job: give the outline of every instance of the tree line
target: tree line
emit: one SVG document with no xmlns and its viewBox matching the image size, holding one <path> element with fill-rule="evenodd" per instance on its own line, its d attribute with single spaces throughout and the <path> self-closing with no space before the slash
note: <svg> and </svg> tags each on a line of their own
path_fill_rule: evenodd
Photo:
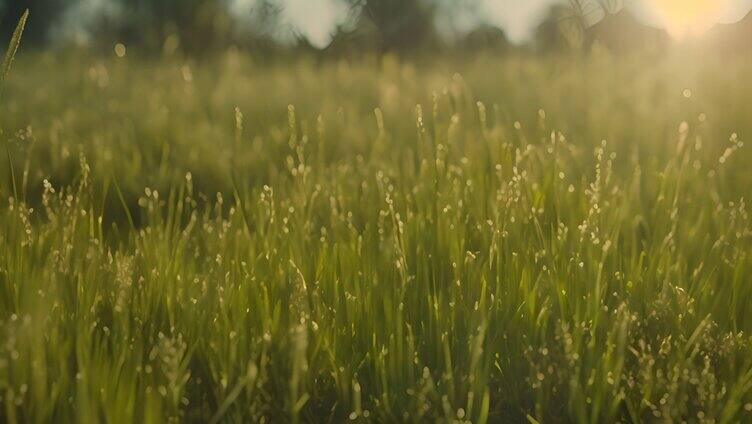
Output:
<svg viewBox="0 0 752 424">
<path fill-rule="evenodd" d="M 35 46 L 66 42 L 61 36 L 63 27 L 73 21 L 80 25 L 92 41 L 110 45 L 114 42 L 121 42 L 151 51 L 178 49 L 189 54 L 199 54 L 234 45 L 268 53 L 282 49 L 311 47 L 307 40 L 293 30 L 282 36 L 285 26 L 282 19 L 284 5 L 278 0 L 255 0 L 247 3 L 234 0 L 0 0 L 0 34 L 10 34 L 17 19 L 27 7 L 32 12 L 25 39 L 26 45 Z M 465 31 L 459 36 L 447 37 L 437 23 L 440 19 L 451 20 L 454 14 L 475 10 L 478 0 L 338 0 L 350 10 L 347 19 L 335 28 L 332 43 L 325 51 L 333 53 L 361 52 L 410 54 L 454 47 L 464 50 L 486 50 L 503 51 L 511 48 L 502 29 L 479 20 L 478 25 Z M 551 26 L 558 28 L 556 10 L 552 8 L 552 13 L 541 25 L 539 39 L 558 37 L 557 33 L 551 33 Z M 95 9 L 93 16 L 88 12 L 85 17 L 76 16 Z"/>
<path fill-rule="evenodd" d="M 30 47 L 66 42 L 62 29 L 74 21 L 92 41 L 110 47 L 118 41 L 148 52 L 179 51 L 191 55 L 200 55 L 222 50 L 230 45 L 267 55 L 279 52 L 307 50 L 334 55 L 344 55 L 364 53 L 408 55 L 452 50 L 467 52 L 486 51 L 505 52 L 519 48 L 538 51 L 558 51 L 589 46 L 599 42 L 614 50 L 631 50 L 665 45 L 668 37 L 662 32 L 641 24 L 622 9 L 621 0 L 571 0 L 554 5 L 538 25 L 534 38 L 524 47 L 512 46 L 501 29 L 484 21 L 482 16 L 476 16 L 476 26 L 448 37 L 442 25 L 463 13 L 478 11 L 478 0 L 337 0 L 349 10 L 348 17 L 335 28 L 331 44 L 322 51 L 314 48 L 305 37 L 286 26 L 284 20 L 284 1 L 277 0 L 0 0 L 0 38 L 9 36 L 18 18 L 28 8 L 31 12 L 24 42 Z M 744 40 L 752 31 L 745 31 L 743 35 L 734 37 Z"/>
</svg>

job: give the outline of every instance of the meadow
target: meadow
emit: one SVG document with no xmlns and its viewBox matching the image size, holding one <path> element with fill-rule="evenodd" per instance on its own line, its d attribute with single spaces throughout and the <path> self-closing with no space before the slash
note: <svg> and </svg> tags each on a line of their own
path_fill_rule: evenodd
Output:
<svg viewBox="0 0 752 424">
<path fill-rule="evenodd" d="M 746 202 L 752 197 L 751 155 L 743 142 L 752 132 L 752 61 L 741 58 L 721 62 L 681 51 L 656 57 L 615 57 L 600 51 L 576 57 L 509 56 L 411 62 L 398 60 L 260 62 L 232 49 L 210 60 L 141 57 L 135 52 L 97 56 L 28 51 L 18 57 L 0 103 L 3 156 L 0 169 L 0 419 L 4 422 L 625 422 L 742 422 L 752 420 L 752 229 Z"/>
</svg>

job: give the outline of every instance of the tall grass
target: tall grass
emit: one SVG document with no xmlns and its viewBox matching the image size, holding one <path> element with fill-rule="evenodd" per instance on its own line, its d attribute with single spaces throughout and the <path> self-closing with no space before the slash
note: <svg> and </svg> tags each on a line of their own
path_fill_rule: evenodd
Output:
<svg viewBox="0 0 752 424">
<path fill-rule="evenodd" d="M 29 15 L 28 8 L 20 18 L 16 28 L 13 33 L 3 61 L 2 68 L 0 71 L 0 96 L 2 93 L 2 87 L 4 84 L 5 80 L 10 72 L 14 59 L 20 45 L 22 35 Z"/>
<path fill-rule="evenodd" d="M 429 69 L 386 59 L 379 67 L 362 64 L 256 66 L 232 51 L 214 63 L 199 65 L 177 60 L 153 63 L 135 57 L 66 59 L 47 54 L 20 58 L 0 119 L 16 156 L 21 188 L 13 195 L 6 163 L 0 189 L 0 399 L 4 421 L 221 422 L 639 422 L 643 421 L 740 422 L 752 419 L 752 285 L 752 231 L 745 199 L 750 199 L 749 153 L 742 141 L 750 133 L 748 63 L 695 63 L 683 56 L 655 61 L 597 56 L 573 63 L 531 58 L 483 59 L 467 64 L 438 63 Z"/>
</svg>

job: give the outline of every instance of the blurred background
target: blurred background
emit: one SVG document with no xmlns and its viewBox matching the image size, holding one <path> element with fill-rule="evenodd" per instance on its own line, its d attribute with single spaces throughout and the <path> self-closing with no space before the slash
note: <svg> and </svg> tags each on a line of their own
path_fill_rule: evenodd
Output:
<svg viewBox="0 0 752 424">
<path fill-rule="evenodd" d="M 396 0 L 0 0 L 0 33 L 7 39 L 23 10 L 31 9 L 31 17 L 25 37 L 25 47 L 109 49 L 117 44 L 145 55 L 164 54 L 182 54 L 194 57 L 206 56 L 233 46 L 266 58 L 306 54 L 323 57 L 394 54 L 411 56 L 486 51 L 497 55 L 517 51 L 538 52 L 587 49 L 595 44 L 617 52 L 648 49 L 661 50 L 674 39 L 736 53 L 748 50 L 752 36 L 752 0 Z"/>
</svg>

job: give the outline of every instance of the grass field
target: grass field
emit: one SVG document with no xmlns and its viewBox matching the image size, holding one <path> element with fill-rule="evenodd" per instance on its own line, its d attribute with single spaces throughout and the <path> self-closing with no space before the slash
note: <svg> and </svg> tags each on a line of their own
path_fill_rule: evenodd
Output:
<svg viewBox="0 0 752 424">
<path fill-rule="evenodd" d="M 751 153 L 742 143 L 752 132 L 752 62 L 696 60 L 691 54 L 617 60 L 602 53 L 578 59 L 516 57 L 410 64 L 387 58 L 381 63 L 314 63 L 258 64 L 232 50 L 208 63 L 126 57 L 98 58 L 31 53 L 19 56 L 0 105 L 3 157 L 0 176 L 0 422 L 435 422 L 740 422 L 752 420 L 752 228 L 746 204 L 752 196 Z"/>
</svg>

